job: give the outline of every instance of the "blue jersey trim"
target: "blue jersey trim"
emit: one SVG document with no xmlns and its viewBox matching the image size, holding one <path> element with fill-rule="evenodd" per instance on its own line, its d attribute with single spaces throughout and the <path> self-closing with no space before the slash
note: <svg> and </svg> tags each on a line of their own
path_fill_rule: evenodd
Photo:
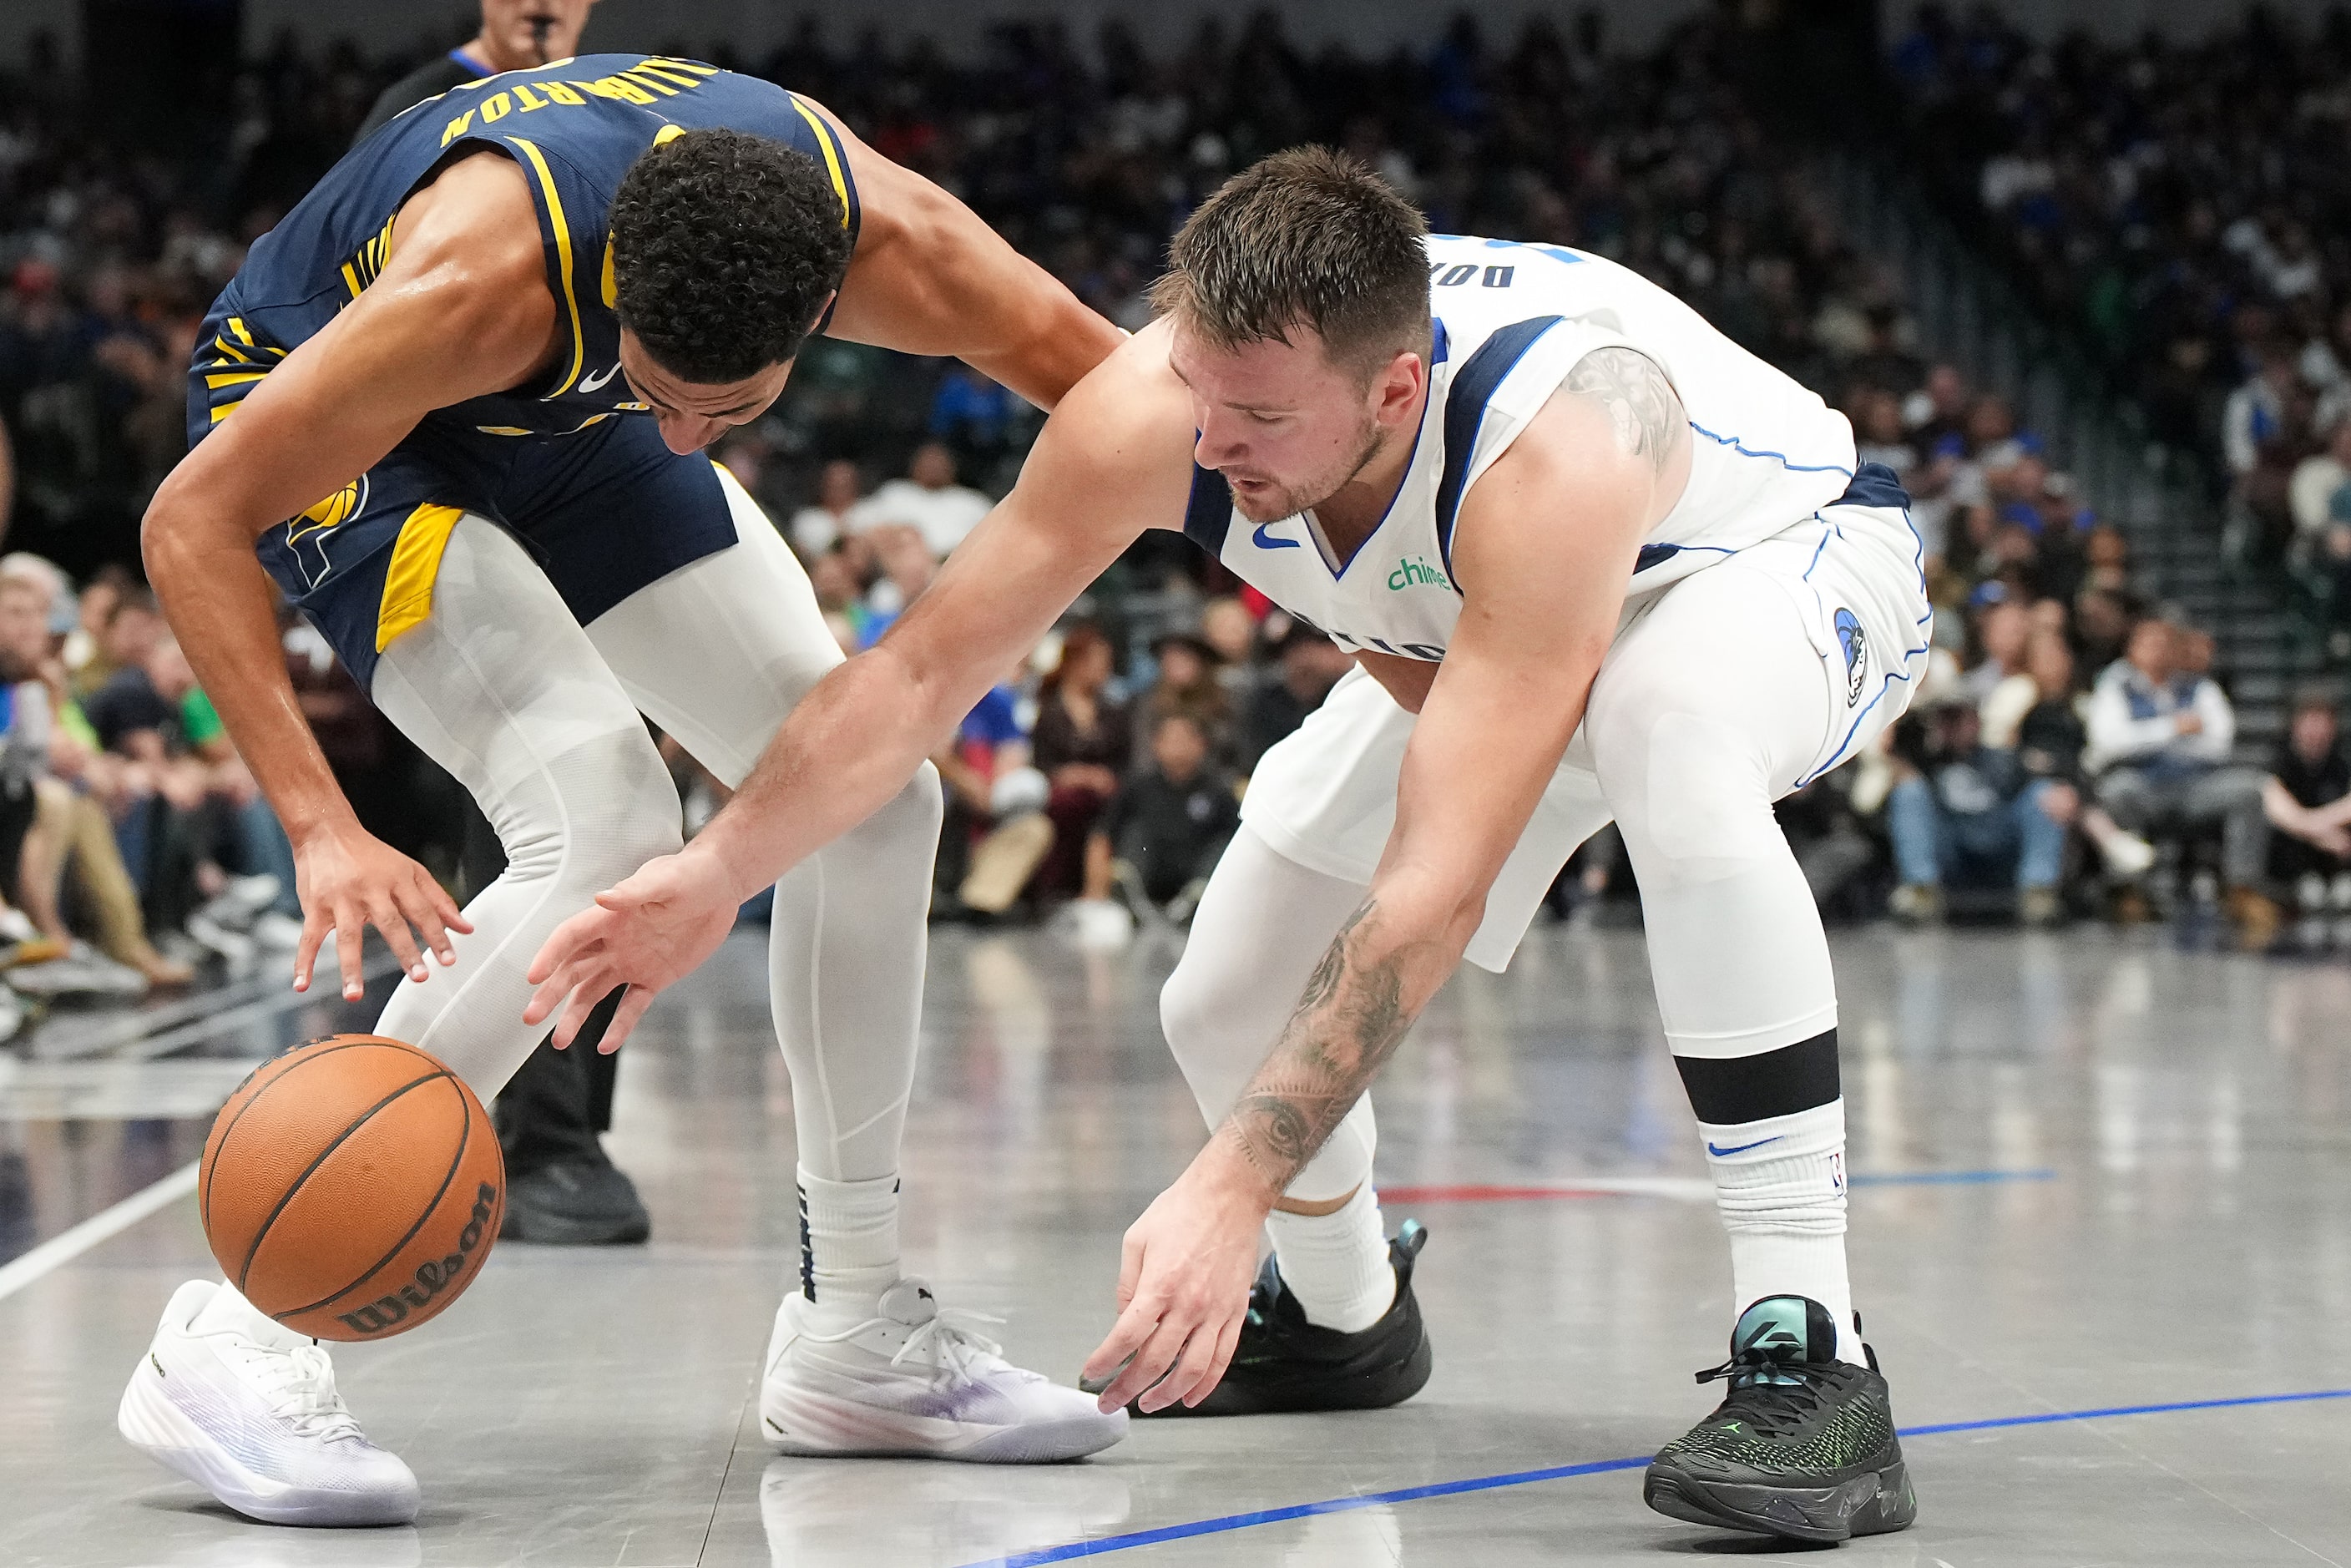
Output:
<svg viewBox="0 0 2351 1568">
<path fill-rule="evenodd" d="M 1220 559 L 1231 522 L 1233 508 L 1229 486 L 1219 471 L 1200 467 L 1196 464 L 1182 530 L 1213 558 Z"/>
<path fill-rule="evenodd" d="M 1499 386 L 1535 342 L 1564 318 L 1555 314 L 1512 323 L 1495 331 L 1468 357 L 1449 385 L 1444 420 L 1445 459 L 1436 500 L 1435 523 L 1440 556 L 1448 578 L 1453 577 L 1450 541 L 1471 458 L 1489 402 Z"/>
<path fill-rule="evenodd" d="M 1730 447 L 1740 455 L 1777 461 L 1792 472 L 1813 473 L 1838 473 L 1853 476 L 1855 471 L 1840 465 L 1800 465 L 1783 454 L 1767 450 L 1753 449 L 1744 445 L 1739 437 L 1719 434 L 1693 422 L 1689 422 L 1689 428 L 1698 434 L 1725 446 Z"/>
</svg>

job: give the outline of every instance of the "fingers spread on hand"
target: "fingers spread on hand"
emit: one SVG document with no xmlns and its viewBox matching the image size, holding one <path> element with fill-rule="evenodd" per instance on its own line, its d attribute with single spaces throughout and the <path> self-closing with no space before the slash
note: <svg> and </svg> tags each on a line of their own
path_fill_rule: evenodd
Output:
<svg viewBox="0 0 2351 1568">
<path fill-rule="evenodd" d="M 1134 1358 L 1102 1396 L 1107 1409 L 1135 1400 L 1150 1411 L 1169 1401 L 1159 1396 L 1158 1385 L 1174 1365 L 1195 1325 L 1172 1314 L 1162 1320 L 1136 1352 Z M 1118 1404 L 1109 1403 L 1115 1396 Z"/>
<path fill-rule="evenodd" d="M 414 941 L 404 912 L 393 895 L 388 895 L 382 901 L 370 904 L 366 918 L 379 929 L 408 978 L 418 983 L 425 982 L 429 973 Z"/>
<path fill-rule="evenodd" d="M 293 988 L 297 992 L 307 992 L 309 988 L 318 954 L 330 929 L 328 918 L 316 904 L 306 904 L 303 925 L 295 956 Z"/>
<path fill-rule="evenodd" d="M 559 973 L 594 943 L 601 928 L 601 912 L 592 907 L 566 919 L 551 932 L 534 958 L 525 977 L 528 983 L 541 984 Z"/>
<path fill-rule="evenodd" d="M 610 992 L 617 982 L 600 977 L 601 966 L 583 967 L 575 977 L 575 987 L 556 1031 L 555 1041 L 558 1049 L 568 1049 L 585 1027 L 604 996 Z"/>
<path fill-rule="evenodd" d="M 348 1001 L 359 1001 L 364 995 L 362 936 L 366 921 L 363 913 L 355 906 L 345 904 L 337 909 L 334 920 L 334 934 L 344 998 Z"/>
<path fill-rule="evenodd" d="M 402 917 L 416 928 L 424 945 L 444 967 L 454 965 L 455 958 L 443 906 L 454 907 L 437 883 L 420 872 L 414 882 L 403 894 L 396 894 Z"/>
<path fill-rule="evenodd" d="M 1246 1316 L 1244 1312 L 1231 1317 L 1216 1339 L 1212 1361 L 1206 1375 L 1185 1394 L 1184 1400 L 1187 1407 L 1195 1408 L 1217 1388 L 1231 1362 Z"/>
<path fill-rule="evenodd" d="M 654 998 L 656 993 L 641 987 L 631 986 L 623 997 L 598 1049 L 602 1053 L 609 1054 L 618 1050 L 626 1040 Z"/>
<path fill-rule="evenodd" d="M 1128 1361 L 1156 1327 L 1160 1313 L 1156 1302 L 1134 1302 L 1123 1309 L 1110 1333 L 1089 1358 L 1081 1372 L 1087 1381 L 1097 1381 L 1108 1377 Z M 1116 1407 L 1113 1404 L 1104 1403 L 1105 1411 Z"/>
</svg>

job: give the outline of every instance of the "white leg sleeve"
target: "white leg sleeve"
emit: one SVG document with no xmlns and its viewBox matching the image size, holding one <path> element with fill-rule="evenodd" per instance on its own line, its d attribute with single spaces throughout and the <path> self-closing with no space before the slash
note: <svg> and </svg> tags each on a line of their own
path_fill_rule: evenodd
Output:
<svg viewBox="0 0 2351 1568">
<path fill-rule="evenodd" d="M 1812 765 L 1829 727 L 1827 677 L 1792 603 L 1779 584 L 1732 561 L 1698 573 L 1667 590 L 1656 608 L 1620 635 L 1594 684 L 1583 727 L 1604 794 L 1623 835 L 1641 891 L 1654 980 L 1667 1039 L 1675 1054 L 1729 1058 L 1780 1048 L 1834 1027 L 1836 1008 L 1827 946 L 1814 903 L 1771 808 Z"/>
<path fill-rule="evenodd" d="M 866 821 L 794 869 L 778 885 L 770 946 L 773 1017 L 791 1074 L 801 1168 L 826 1182 L 868 1181 L 893 1175 L 913 1076 L 925 954 L 927 906 L 942 806 L 935 771 L 928 766 Z M 650 585 L 596 620 L 587 632 L 632 701 L 724 782 L 739 784 L 797 700 L 841 658 L 803 572 L 780 537 L 739 486 L 721 471 L 740 542 Z"/>
<path fill-rule="evenodd" d="M 521 1022 L 531 988 L 522 977 L 547 936 L 601 890 L 681 843 L 678 797 L 636 711 L 558 594 L 521 546 L 495 524 L 469 514 L 455 524 L 440 563 L 431 616 L 382 652 L 371 695 L 393 724 L 472 791 L 498 833 L 509 862 L 504 873 L 467 906 L 475 933 L 453 939 L 459 962 L 446 970 L 431 964 L 426 982 L 402 981 L 376 1028 L 440 1056 L 486 1102 L 502 1087 L 546 1030 Z"/>
<path fill-rule="evenodd" d="M 1211 1129 L 1219 1124 L 1270 1054 L 1313 968 L 1364 894 L 1364 886 L 1310 870 L 1278 853 L 1245 823 L 1219 860 L 1196 914 L 1185 954 L 1163 988 L 1160 1015 L 1172 1051 Z M 1369 1095 L 1364 1095 L 1293 1183 L 1285 1196 L 1309 1203 L 1342 1198 L 1370 1179 L 1377 1136 Z"/>
<path fill-rule="evenodd" d="M 1814 902 L 1771 808 L 1814 763 L 1844 706 L 1785 591 L 1764 574 L 1731 561 L 1671 587 L 1656 608 L 1620 637 L 1594 685 L 1585 726 L 1602 789 L 1615 815 L 1640 885 L 1654 982 L 1669 1043 L 1693 1103 L 1730 1245 L 1737 1310 L 1770 1295 L 1802 1294 L 1826 1306 L 1840 1327 L 1842 1354 L 1856 1357 L 1846 1266 L 1843 1113 L 1835 1048 L 1835 998 L 1828 949 Z"/>
</svg>

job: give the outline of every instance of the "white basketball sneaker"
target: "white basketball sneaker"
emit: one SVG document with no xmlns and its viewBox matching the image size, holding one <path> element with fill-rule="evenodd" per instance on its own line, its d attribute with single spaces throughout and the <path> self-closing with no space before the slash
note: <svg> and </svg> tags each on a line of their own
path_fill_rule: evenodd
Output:
<svg viewBox="0 0 2351 1568">
<path fill-rule="evenodd" d="M 977 1315 L 943 1311 L 923 1281 L 906 1278 L 883 1293 L 873 1316 L 847 1329 L 819 1330 L 815 1307 L 798 1293 L 787 1297 L 777 1314 L 765 1364 L 759 1407 L 768 1442 L 788 1455 L 905 1456 L 998 1463 L 1052 1462 L 1087 1456 L 1118 1441 L 1126 1434 L 1126 1412 L 1101 1413 L 1093 1397 L 1006 1363 L 998 1345 L 971 1331 Z"/>
<path fill-rule="evenodd" d="M 175 1291 L 149 1350 L 138 1364 L 118 1410 L 118 1427 L 127 1441 L 245 1516 L 274 1524 L 340 1526 L 406 1524 L 414 1519 L 421 1500 L 417 1480 L 402 1460 L 368 1441 L 337 1392 L 327 1352 L 246 1308 L 242 1324 L 218 1327 L 197 1320 L 221 1286 L 197 1280 Z"/>
</svg>

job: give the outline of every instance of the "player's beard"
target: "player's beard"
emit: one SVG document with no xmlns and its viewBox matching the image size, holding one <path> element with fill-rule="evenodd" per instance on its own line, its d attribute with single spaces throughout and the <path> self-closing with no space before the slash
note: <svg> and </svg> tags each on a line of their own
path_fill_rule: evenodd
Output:
<svg viewBox="0 0 2351 1568">
<path fill-rule="evenodd" d="M 1356 477 L 1381 452 L 1384 439 L 1377 423 L 1367 418 L 1357 455 L 1352 460 L 1336 465 L 1323 476 L 1297 486 L 1280 487 L 1252 498 L 1237 490 L 1232 493 L 1235 507 L 1249 522 L 1262 524 L 1299 515 L 1322 505 Z"/>
</svg>

